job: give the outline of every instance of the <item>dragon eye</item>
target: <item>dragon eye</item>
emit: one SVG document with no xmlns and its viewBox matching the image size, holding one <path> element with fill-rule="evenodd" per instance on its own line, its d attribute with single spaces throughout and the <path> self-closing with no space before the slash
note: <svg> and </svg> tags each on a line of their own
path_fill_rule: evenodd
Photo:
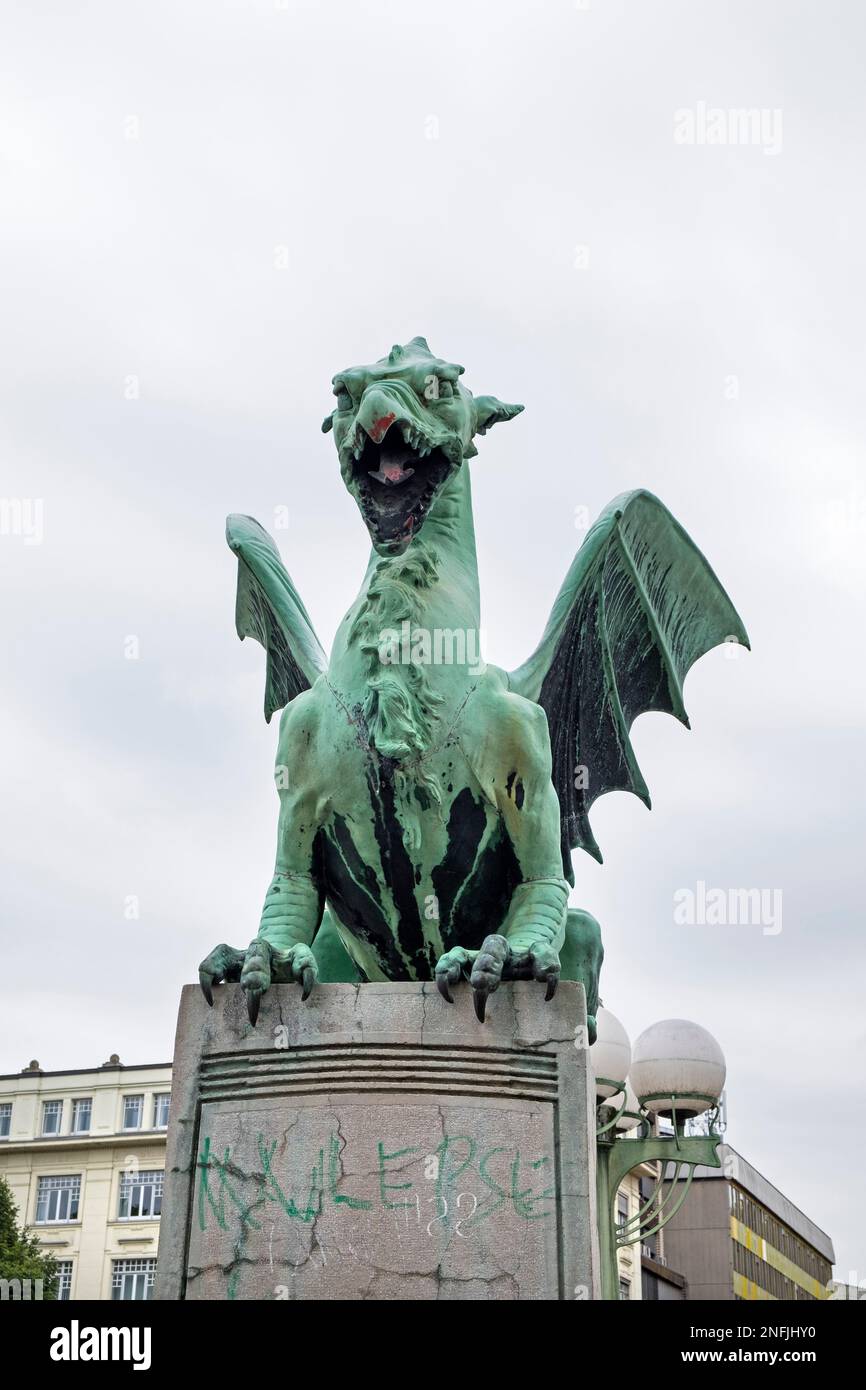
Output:
<svg viewBox="0 0 866 1390">
<path fill-rule="evenodd" d="M 340 384 L 334 388 L 334 394 L 336 398 L 337 411 L 347 411 L 353 408 L 352 398 L 344 385 Z"/>
</svg>

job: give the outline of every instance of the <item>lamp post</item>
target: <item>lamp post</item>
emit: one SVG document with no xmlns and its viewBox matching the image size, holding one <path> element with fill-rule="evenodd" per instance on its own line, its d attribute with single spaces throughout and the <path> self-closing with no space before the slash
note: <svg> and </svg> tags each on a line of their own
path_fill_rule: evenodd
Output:
<svg viewBox="0 0 866 1390">
<path fill-rule="evenodd" d="M 718 1148 L 722 1136 L 712 1129 L 727 1071 L 719 1043 L 703 1028 L 687 1020 L 665 1020 L 646 1029 L 631 1048 L 624 1026 L 607 1009 L 598 1009 L 598 1036 L 590 1051 L 595 1076 L 598 1113 L 597 1140 L 597 1199 L 603 1300 L 619 1299 L 618 1249 L 641 1242 L 660 1231 L 680 1209 L 688 1193 L 696 1166 L 720 1167 Z M 615 1208 L 618 1189 L 629 1172 L 647 1162 L 659 1163 L 659 1175 L 652 1193 L 632 1218 L 617 1226 Z M 688 1118 L 712 1111 L 708 1136 L 687 1136 L 684 1131 Z M 677 1163 L 676 1176 L 665 1196 L 660 1197 L 666 1166 L 671 1162 Z M 656 1118 L 671 1119 L 674 1133 L 665 1136 L 652 1133 Z"/>
</svg>

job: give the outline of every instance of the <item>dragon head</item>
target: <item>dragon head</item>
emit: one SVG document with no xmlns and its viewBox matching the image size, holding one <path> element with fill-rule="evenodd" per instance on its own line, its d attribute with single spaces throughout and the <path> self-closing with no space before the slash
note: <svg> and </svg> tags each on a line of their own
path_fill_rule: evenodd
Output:
<svg viewBox="0 0 866 1390">
<path fill-rule="evenodd" d="M 388 356 L 370 365 L 347 368 L 332 379 L 337 408 L 323 421 L 322 431 L 333 430 L 344 482 L 357 502 L 377 553 L 384 556 L 400 555 L 418 534 L 445 483 L 477 452 L 472 440 L 496 423 L 513 418 L 524 406 L 505 404 L 490 396 L 474 397 L 460 382 L 464 367 L 432 356 L 425 339 L 417 336 L 405 345 L 395 345 Z"/>
</svg>

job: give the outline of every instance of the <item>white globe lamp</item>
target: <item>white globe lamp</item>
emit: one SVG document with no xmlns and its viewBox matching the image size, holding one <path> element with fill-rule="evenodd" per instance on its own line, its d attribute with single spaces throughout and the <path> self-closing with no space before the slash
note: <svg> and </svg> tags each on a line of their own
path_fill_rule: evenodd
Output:
<svg viewBox="0 0 866 1390">
<path fill-rule="evenodd" d="M 641 1033 L 634 1045 L 629 1077 L 636 1095 L 646 1110 L 663 1117 L 675 1116 L 678 1122 L 703 1113 L 717 1105 L 725 1084 L 726 1068 L 724 1056 L 718 1042 L 706 1029 L 689 1020 L 669 1019 L 655 1023 Z"/>
<path fill-rule="evenodd" d="M 597 1037 L 590 1049 L 590 1057 L 594 1073 L 597 1098 L 606 1099 L 622 1092 L 628 1075 L 631 1059 L 631 1047 L 629 1038 L 623 1026 L 616 1016 L 604 1007 L 599 1007 L 597 1014 Z"/>
</svg>

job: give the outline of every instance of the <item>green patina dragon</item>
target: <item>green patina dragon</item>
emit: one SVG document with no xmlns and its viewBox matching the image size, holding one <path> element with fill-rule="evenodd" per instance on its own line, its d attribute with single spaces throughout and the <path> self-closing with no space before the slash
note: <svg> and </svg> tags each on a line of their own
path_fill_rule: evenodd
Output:
<svg viewBox="0 0 866 1390">
<path fill-rule="evenodd" d="M 661 503 L 646 491 L 633 491 L 613 501 L 586 535 L 562 587 L 537 650 L 512 674 L 481 662 L 479 651 L 479 587 L 467 460 L 477 454 L 473 439 L 523 410 L 488 396 L 473 397 L 460 381 L 464 367 L 438 359 L 419 336 L 373 364 L 345 370 L 332 379 L 337 407 L 322 425 L 334 434 L 343 480 L 361 510 L 374 547 L 360 593 L 339 627 L 329 663 L 273 541 L 255 520 L 238 514 L 227 519 L 227 539 L 239 562 L 236 621 L 239 637 L 253 636 L 267 651 L 265 718 L 282 708 L 276 774 L 280 803 L 276 864 L 256 938 L 245 952 L 221 944 L 201 963 L 200 980 L 209 1003 L 214 983 L 240 980 L 253 1025 L 270 982 L 298 982 L 305 1000 L 319 981 L 435 980 L 446 1001 L 461 978 L 470 980 L 480 1021 L 490 993 L 505 979 L 539 979 L 551 999 L 560 977 L 584 982 L 593 1038 L 603 946 L 595 918 L 567 906 L 574 847 L 601 859 L 587 816 L 593 801 L 608 790 L 629 790 L 651 804 L 628 737 L 633 720 L 645 711 L 666 711 L 688 725 L 682 694 L 684 677 L 697 658 L 725 640 L 749 645 L 744 627 L 707 562 Z"/>
</svg>

